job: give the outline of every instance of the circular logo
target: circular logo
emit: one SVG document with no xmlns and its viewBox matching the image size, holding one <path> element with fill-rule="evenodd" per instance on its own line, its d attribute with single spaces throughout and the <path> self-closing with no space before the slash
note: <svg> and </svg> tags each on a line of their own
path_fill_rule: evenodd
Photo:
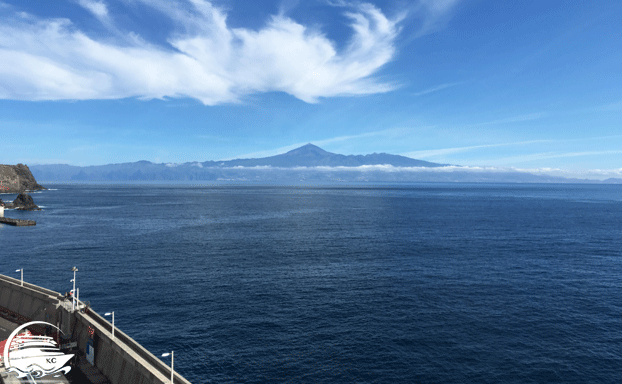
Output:
<svg viewBox="0 0 622 384">
<path fill-rule="evenodd" d="M 19 378 L 30 376 L 32 378 L 37 378 L 61 372 L 65 374 L 69 372 L 71 368 L 63 366 L 75 355 L 61 352 L 57 344 L 52 337 L 34 335 L 26 328 L 32 325 L 41 324 L 55 328 L 60 332 L 60 329 L 52 324 L 41 321 L 33 321 L 22 325 L 15 329 L 8 338 L 4 347 L 3 356 L 4 365 L 7 369 L 7 372 L 15 372 Z"/>
</svg>

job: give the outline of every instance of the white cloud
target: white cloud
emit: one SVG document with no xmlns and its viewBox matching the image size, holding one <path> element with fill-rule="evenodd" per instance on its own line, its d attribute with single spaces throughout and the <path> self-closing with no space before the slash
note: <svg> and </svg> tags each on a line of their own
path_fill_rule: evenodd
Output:
<svg viewBox="0 0 622 384">
<path fill-rule="evenodd" d="M 108 17 L 108 10 L 106 5 L 103 1 L 87 0 L 79 0 L 80 5 L 88 10 L 92 13 L 98 18 L 103 19 Z"/>
<path fill-rule="evenodd" d="M 187 3 L 154 0 L 143 3 L 166 13 L 184 32 L 170 36 L 169 43 L 174 49 L 156 46 L 145 41 L 131 31 L 117 44 L 109 38 L 94 38 L 79 30 L 68 19 L 38 19 L 33 17 L 4 16 L 0 28 L 0 98 L 23 100 L 78 100 L 91 99 L 192 97 L 208 105 L 237 102 L 249 94 L 273 91 L 282 91 L 311 104 L 323 97 L 370 94 L 394 90 L 398 85 L 380 81 L 372 76 L 395 56 L 394 42 L 399 32 L 399 19 L 389 19 L 374 5 L 360 4 L 345 14 L 351 20 L 352 36 L 346 48 L 340 53 L 326 36 L 282 15 L 273 16 L 269 23 L 259 30 L 228 27 L 224 12 L 205 0 L 191 0 Z M 103 1 L 79 0 L 79 4 L 91 12 L 114 33 L 119 34 Z"/>
<path fill-rule="evenodd" d="M 474 174 L 479 173 L 523 173 L 594 180 L 604 180 L 608 178 L 622 178 L 622 168 L 616 169 L 592 169 L 580 170 L 553 168 L 524 168 L 489 166 L 453 166 L 431 167 L 399 167 L 386 164 L 382 165 L 364 165 L 351 167 L 341 166 L 337 166 L 333 167 L 329 166 L 297 167 L 288 168 L 267 166 L 260 166 L 246 167 L 242 166 L 226 167 L 209 167 L 215 169 L 247 170 L 260 171 L 309 171 L 332 172 L 376 172 L 399 173 L 470 173 Z"/>
</svg>

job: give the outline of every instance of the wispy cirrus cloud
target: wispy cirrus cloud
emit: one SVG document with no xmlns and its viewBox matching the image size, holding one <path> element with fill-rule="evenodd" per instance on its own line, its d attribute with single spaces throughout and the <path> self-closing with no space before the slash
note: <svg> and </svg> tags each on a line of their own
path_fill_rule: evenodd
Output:
<svg viewBox="0 0 622 384">
<path fill-rule="evenodd" d="M 417 33 L 417 37 L 429 34 L 442 28 L 447 22 L 451 16 L 452 12 L 461 0 L 420 0 L 420 1 L 413 3 L 414 11 L 413 13 L 419 15 L 422 21 L 422 23 Z"/>
<path fill-rule="evenodd" d="M 456 86 L 462 84 L 462 82 L 457 82 L 453 83 L 447 83 L 443 84 L 417 92 L 412 94 L 414 96 L 421 96 L 436 92 L 442 90 Z"/>
<path fill-rule="evenodd" d="M 438 156 L 442 156 L 452 154 L 470 151 L 484 148 L 501 147 L 511 146 L 526 145 L 530 144 L 550 142 L 552 140 L 533 140 L 529 141 L 525 141 L 508 143 L 501 143 L 469 146 L 446 148 L 427 150 L 414 151 L 406 153 L 402 153 L 401 155 L 413 158 L 426 158 Z"/>
<path fill-rule="evenodd" d="M 544 112 L 539 112 L 535 113 L 513 116 L 509 117 L 480 123 L 472 124 L 475 126 L 493 125 L 502 124 L 506 124 L 520 122 L 531 121 L 540 119 L 548 115 Z"/>
<path fill-rule="evenodd" d="M 89 0 L 79 0 L 79 4 L 83 7 L 88 10 L 100 20 L 106 20 L 108 17 L 108 12 L 107 5 L 103 1 Z"/>
<path fill-rule="evenodd" d="M 386 136 L 391 137 L 404 134 L 407 130 L 400 128 L 391 128 L 377 131 L 365 132 L 360 134 L 339 136 L 321 140 L 313 141 L 313 144 L 320 146 L 332 143 L 363 138 L 371 137 Z"/>
<path fill-rule="evenodd" d="M 520 163 L 525 162 L 550 159 L 563 158 L 587 156 L 601 156 L 622 154 L 622 150 L 603 150 L 601 151 L 585 151 L 563 152 L 548 152 L 536 153 L 506 157 L 492 160 L 490 161 L 499 164 Z"/>
<path fill-rule="evenodd" d="M 202 0 L 172 1 L 142 1 L 142 6 L 158 9 L 176 24 L 178 31 L 167 39 L 170 46 L 160 46 L 147 42 L 132 32 L 123 32 L 126 38 L 117 43 L 109 37 L 93 37 L 80 30 L 68 19 L 44 19 L 24 14 L 13 8 L 5 9 L 0 16 L 0 98 L 22 100 L 74 100 L 136 97 L 144 99 L 186 97 L 195 98 L 208 105 L 236 102 L 251 94 L 273 91 L 285 92 L 310 104 L 326 97 L 371 94 L 391 91 L 399 85 L 378 80 L 372 76 L 396 55 L 395 40 L 399 33 L 400 17 L 391 19 L 375 6 L 367 3 L 349 5 L 346 13 L 353 33 L 345 49 L 336 51 L 336 44 L 321 33 L 282 15 L 274 15 L 266 25 L 258 30 L 228 27 L 226 13 L 208 1 Z M 106 3 L 100 0 L 79 0 L 79 4 L 88 10 L 113 32 L 118 33 Z"/>
<path fill-rule="evenodd" d="M 110 15 L 107 4 L 101 0 L 78 0 L 78 4 L 88 11 L 111 33 L 117 38 L 123 41 L 128 41 L 131 43 L 137 41 L 142 43 L 136 34 L 123 32 L 116 26 L 114 21 Z"/>
</svg>

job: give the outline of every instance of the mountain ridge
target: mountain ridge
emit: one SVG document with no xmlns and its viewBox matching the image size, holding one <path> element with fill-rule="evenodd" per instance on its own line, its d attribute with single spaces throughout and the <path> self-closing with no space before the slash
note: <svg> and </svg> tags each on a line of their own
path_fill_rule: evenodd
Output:
<svg viewBox="0 0 622 384">
<path fill-rule="evenodd" d="M 522 183 L 600 183 L 621 184 L 622 180 L 614 179 L 602 181 L 573 179 L 508 170 L 504 171 L 481 170 L 475 171 L 466 167 L 452 166 L 383 153 L 376 153 L 365 155 L 344 155 L 329 152 L 310 143 L 282 154 L 261 158 L 234 159 L 232 160 L 177 163 L 155 163 L 144 160 L 133 162 L 81 167 L 64 164 L 38 165 L 31 165 L 30 169 L 38 180 L 51 182 L 102 181 L 242 181 L 259 182 L 285 182 L 289 183 L 310 182 L 497 182 Z"/>
<path fill-rule="evenodd" d="M 354 167 L 364 165 L 390 165 L 398 167 L 437 167 L 445 165 L 410 158 L 402 156 L 383 153 L 377 154 L 377 153 L 365 155 L 345 155 L 328 152 L 319 147 L 309 143 L 298 148 L 294 149 L 282 154 L 261 158 L 238 159 L 223 161 L 207 161 L 202 163 L 204 166 L 214 164 L 229 166 L 244 166 L 248 167 L 261 166 L 266 166 L 290 168 L 295 167 L 314 167 L 319 166 L 342 167 Z"/>
</svg>

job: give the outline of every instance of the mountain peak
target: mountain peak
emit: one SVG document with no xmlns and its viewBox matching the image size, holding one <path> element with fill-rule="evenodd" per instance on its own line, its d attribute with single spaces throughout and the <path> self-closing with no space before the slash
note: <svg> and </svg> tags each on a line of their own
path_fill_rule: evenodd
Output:
<svg viewBox="0 0 622 384">
<path fill-rule="evenodd" d="M 313 155 L 318 156 L 318 155 L 322 156 L 330 154 L 330 153 L 315 145 L 309 143 L 286 153 L 285 155 L 308 156 Z"/>
</svg>

